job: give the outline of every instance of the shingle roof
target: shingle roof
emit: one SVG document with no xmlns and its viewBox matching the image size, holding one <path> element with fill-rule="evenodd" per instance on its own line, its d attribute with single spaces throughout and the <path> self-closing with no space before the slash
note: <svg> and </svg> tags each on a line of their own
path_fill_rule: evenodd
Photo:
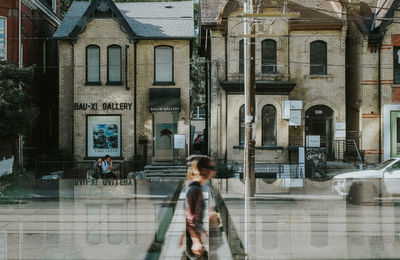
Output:
<svg viewBox="0 0 400 260">
<path fill-rule="evenodd" d="M 201 23 L 202 24 L 216 24 L 217 22 L 217 17 L 218 17 L 221 10 L 227 1 L 225 0 L 200 0 L 200 9 L 201 17 L 200 15 Z"/>
<path fill-rule="evenodd" d="M 288 7 L 290 12 L 300 12 L 300 18 L 296 19 L 291 19 L 291 25 L 294 25 L 298 28 L 305 26 L 314 26 L 318 25 L 322 27 L 326 26 L 330 28 L 340 28 L 343 24 L 340 17 L 341 17 L 340 11 L 338 12 L 330 2 L 325 0 L 289 0 Z M 201 8 L 201 25 L 210 25 L 215 24 L 219 21 L 215 17 L 228 15 L 229 16 L 231 12 L 239 8 L 243 5 L 243 1 L 237 0 L 201 0 L 200 4 Z M 283 1 L 277 0 L 261 0 L 261 9 L 273 7 L 282 8 L 284 7 Z"/>
<path fill-rule="evenodd" d="M 135 33 L 137 37 L 150 38 L 194 38 L 193 3 L 190 1 L 181 1 L 179 2 L 142 2 L 116 3 L 117 7 L 126 20 L 129 25 Z M 74 1 L 70 7 L 61 24 L 52 37 L 59 38 L 68 38 L 70 34 L 79 21 L 82 16 L 90 5 L 90 2 Z"/>
</svg>

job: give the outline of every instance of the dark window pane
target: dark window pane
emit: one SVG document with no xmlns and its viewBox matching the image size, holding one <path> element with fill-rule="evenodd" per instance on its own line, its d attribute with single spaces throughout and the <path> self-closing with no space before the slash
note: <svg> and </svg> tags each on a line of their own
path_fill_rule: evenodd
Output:
<svg viewBox="0 0 400 260">
<path fill-rule="evenodd" d="M 310 44 L 310 74 L 315 74 L 319 75 L 323 74 L 327 74 L 327 45 L 325 42 L 321 41 L 315 41 Z"/>
<path fill-rule="evenodd" d="M 270 105 L 267 105 L 263 107 L 262 112 L 262 142 L 263 146 L 275 146 L 277 145 L 276 138 L 276 110 L 274 106 Z"/>
<path fill-rule="evenodd" d="M 244 105 L 242 105 L 239 111 L 239 144 L 242 145 L 244 144 L 245 138 L 245 119 L 244 121 L 245 113 L 245 109 Z"/>
<path fill-rule="evenodd" d="M 244 40 L 241 40 L 239 43 L 239 73 L 242 74 L 244 73 Z"/>
<path fill-rule="evenodd" d="M 399 60 L 400 52 L 400 47 L 394 47 L 393 54 L 393 61 L 394 79 L 394 83 L 396 84 L 400 84 L 400 58 Z"/>
<path fill-rule="evenodd" d="M 276 68 L 277 61 L 276 46 L 276 42 L 272 40 L 264 40 L 262 43 L 262 73 L 268 74 L 269 73 L 274 73 L 277 71 Z"/>
</svg>

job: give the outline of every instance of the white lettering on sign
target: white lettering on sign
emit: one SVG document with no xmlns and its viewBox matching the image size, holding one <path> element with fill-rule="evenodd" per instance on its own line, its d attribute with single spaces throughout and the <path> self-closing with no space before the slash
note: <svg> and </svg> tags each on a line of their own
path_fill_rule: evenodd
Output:
<svg viewBox="0 0 400 260">
<path fill-rule="evenodd" d="M 323 113 L 323 110 L 315 110 L 315 114 L 320 115 L 324 114 Z"/>
</svg>

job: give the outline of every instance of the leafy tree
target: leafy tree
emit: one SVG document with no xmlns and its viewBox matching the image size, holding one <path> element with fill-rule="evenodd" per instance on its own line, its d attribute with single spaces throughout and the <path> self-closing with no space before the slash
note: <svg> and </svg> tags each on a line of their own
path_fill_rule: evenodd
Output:
<svg viewBox="0 0 400 260">
<path fill-rule="evenodd" d="M 32 103 L 32 98 L 29 93 L 33 82 L 33 73 L 34 69 L 33 67 L 21 68 L 13 64 L 6 62 L 0 62 L 0 140 L 4 142 L 12 144 L 15 149 L 15 141 L 18 136 L 23 134 L 26 129 L 32 126 L 37 115 L 37 110 Z"/>
</svg>

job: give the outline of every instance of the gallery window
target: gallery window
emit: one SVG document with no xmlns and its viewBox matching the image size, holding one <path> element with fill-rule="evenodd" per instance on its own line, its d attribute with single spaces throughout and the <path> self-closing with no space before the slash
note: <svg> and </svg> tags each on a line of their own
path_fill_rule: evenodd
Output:
<svg viewBox="0 0 400 260">
<path fill-rule="evenodd" d="M 239 73 L 242 74 L 244 73 L 244 40 L 240 40 L 239 45 Z"/>
<path fill-rule="evenodd" d="M 245 115 L 245 107 L 246 106 L 242 105 L 239 110 L 239 145 L 244 145 L 245 139 L 245 119 L 244 121 Z"/>
<path fill-rule="evenodd" d="M 396 84 L 400 84 L 400 47 L 395 46 L 393 50 L 393 67 L 394 83 Z"/>
<path fill-rule="evenodd" d="M 265 105 L 262 110 L 262 145 L 265 146 L 276 146 L 277 144 L 276 119 L 276 108 L 272 105 Z"/>
<path fill-rule="evenodd" d="M 273 40 L 264 40 L 262 43 L 262 72 L 263 74 L 267 74 L 276 73 L 277 71 L 276 66 L 277 68 L 277 55 L 276 42 Z"/>
<path fill-rule="evenodd" d="M 317 40 L 319 41 L 317 41 L 311 42 L 310 47 L 310 74 L 313 75 L 323 75 L 327 74 L 327 46 L 326 42 Z"/>
<path fill-rule="evenodd" d="M 108 50 L 107 56 L 108 60 L 107 73 L 108 77 L 107 82 L 108 84 L 112 83 L 121 84 L 121 47 L 117 45 L 112 45 L 110 46 L 109 46 L 107 52 Z"/>
<path fill-rule="evenodd" d="M 87 158 L 96 158 L 103 157 L 107 154 L 114 158 L 122 158 L 121 137 L 121 132 L 122 128 L 121 119 L 121 115 L 87 115 L 87 132 L 86 136 L 87 142 Z"/>
<path fill-rule="evenodd" d="M 0 60 L 5 60 L 7 59 L 6 40 L 6 18 L 0 17 Z"/>
<path fill-rule="evenodd" d="M 100 48 L 95 45 L 91 45 L 86 47 L 86 82 L 89 84 L 100 84 Z"/>
<path fill-rule="evenodd" d="M 169 46 L 158 46 L 156 47 L 155 48 L 155 83 L 168 84 L 173 84 L 173 47 Z"/>
</svg>

